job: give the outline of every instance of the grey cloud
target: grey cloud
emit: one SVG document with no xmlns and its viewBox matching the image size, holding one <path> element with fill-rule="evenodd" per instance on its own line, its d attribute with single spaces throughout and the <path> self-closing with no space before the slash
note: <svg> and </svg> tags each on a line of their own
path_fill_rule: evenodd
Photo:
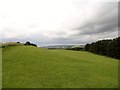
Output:
<svg viewBox="0 0 120 90">
<path fill-rule="evenodd" d="M 78 31 L 78 35 L 81 34 L 79 35 L 84 34 L 95 34 L 105 32 L 110 32 L 118 26 L 118 21 L 117 23 L 118 18 L 117 13 L 117 3 L 106 3 L 102 5 L 100 5 L 97 9 L 97 11 L 95 15 L 91 19 L 87 21 L 86 19 L 86 22 L 83 24 L 84 25 L 74 29 L 72 30 L 76 30 Z"/>
<path fill-rule="evenodd" d="M 55 38 L 55 41 L 58 41 L 55 43 L 67 43 L 82 44 L 90 43 L 94 41 L 96 41 L 102 39 L 108 39 L 117 37 L 118 30 L 117 26 L 118 28 L 118 18 L 117 14 L 118 16 L 117 9 L 117 3 L 103 3 L 102 5 L 98 6 L 97 10 L 93 18 L 92 16 L 90 20 L 85 20 L 87 21 L 83 24 L 84 25 L 77 28 L 71 30 L 71 31 L 75 31 L 78 33 L 73 33 L 73 34 L 65 38 L 66 37 Z M 63 33 L 55 33 L 58 35 L 62 35 L 60 34 L 64 35 L 62 34 L 66 35 L 64 31 Z"/>
</svg>

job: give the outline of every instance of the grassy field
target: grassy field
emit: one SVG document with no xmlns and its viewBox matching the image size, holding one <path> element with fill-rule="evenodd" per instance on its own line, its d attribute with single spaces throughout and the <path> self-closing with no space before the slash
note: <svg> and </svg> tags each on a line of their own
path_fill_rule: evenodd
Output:
<svg viewBox="0 0 120 90">
<path fill-rule="evenodd" d="M 12 47 L 7 47 L 3 48 L 3 65 L 3 88 L 117 88 L 118 86 L 118 60 L 117 60 L 103 56 L 97 55 L 87 52 L 74 51 L 64 50 L 49 50 L 41 48 L 38 48 L 30 46 L 10 46 Z"/>
<path fill-rule="evenodd" d="M 0 90 L 2 87 L 2 48 L 0 48 Z"/>
</svg>

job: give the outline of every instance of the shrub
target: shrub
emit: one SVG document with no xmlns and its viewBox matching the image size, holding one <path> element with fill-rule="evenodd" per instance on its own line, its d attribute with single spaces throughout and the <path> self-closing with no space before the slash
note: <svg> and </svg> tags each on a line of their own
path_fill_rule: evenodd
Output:
<svg viewBox="0 0 120 90">
<path fill-rule="evenodd" d="M 25 46 L 29 45 L 37 47 L 37 45 L 29 42 L 28 40 L 24 45 L 27 45 Z"/>
</svg>

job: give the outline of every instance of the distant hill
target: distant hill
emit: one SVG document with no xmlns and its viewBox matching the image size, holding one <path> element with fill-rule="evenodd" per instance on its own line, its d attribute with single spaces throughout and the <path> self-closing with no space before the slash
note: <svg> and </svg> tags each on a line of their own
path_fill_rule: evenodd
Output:
<svg viewBox="0 0 120 90">
<path fill-rule="evenodd" d="M 54 49 L 54 48 L 59 49 L 63 49 L 70 48 L 79 47 L 84 48 L 86 46 L 84 45 L 52 45 L 48 46 L 44 46 L 43 48 Z"/>
</svg>

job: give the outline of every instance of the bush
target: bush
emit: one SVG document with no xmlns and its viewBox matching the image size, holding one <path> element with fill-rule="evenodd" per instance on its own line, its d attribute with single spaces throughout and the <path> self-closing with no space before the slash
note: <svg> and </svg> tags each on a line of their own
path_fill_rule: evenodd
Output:
<svg viewBox="0 0 120 90">
<path fill-rule="evenodd" d="M 37 47 L 37 45 L 29 42 L 28 40 L 24 45 L 27 45 L 25 46 L 29 45 Z"/>
</svg>

